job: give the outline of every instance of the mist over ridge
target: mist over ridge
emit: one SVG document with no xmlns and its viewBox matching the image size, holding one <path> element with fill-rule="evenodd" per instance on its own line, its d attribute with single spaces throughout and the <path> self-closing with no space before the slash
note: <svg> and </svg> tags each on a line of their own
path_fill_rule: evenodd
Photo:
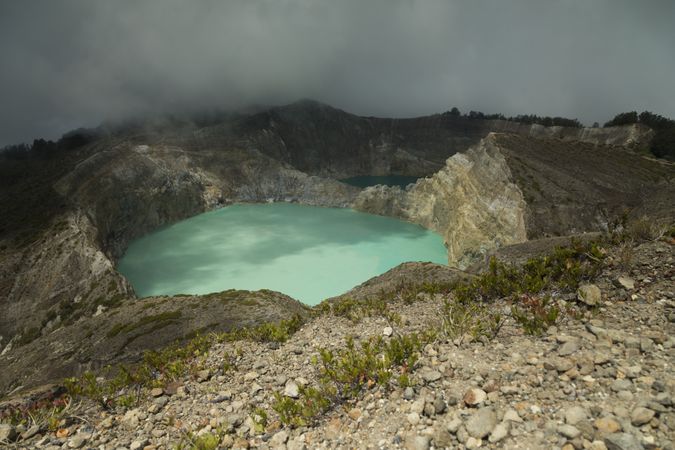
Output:
<svg viewBox="0 0 675 450">
<path fill-rule="evenodd" d="M 391 1 L 262 1 L 142 2 L 123 1 L 111 3 L 68 0 L 57 3 L 41 0 L 0 4 L 0 56 L 5 63 L 0 74 L 0 98 L 4 99 L 0 120 L 0 146 L 42 138 L 53 139 L 74 128 L 95 126 L 108 120 L 167 113 L 188 113 L 213 109 L 235 110 L 251 104 L 274 105 L 289 103 L 300 98 L 312 98 L 356 114 L 392 117 L 409 117 L 443 112 L 453 107 L 508 115 L 531 114 L 577 118 L 588 125 L 608 120 L 616 113 L 629 110 L 648 110 L 675 117 L 675 103 L 670 78 L 675 69 L 671 50 L 675 37 L 671 25 L 675 19 L 675 4 L 667 1 L 651 1 L 648 8 L 629 1 L 563 2 L 544 6 L 532 1 L 501 2 Z"/>
</svg>

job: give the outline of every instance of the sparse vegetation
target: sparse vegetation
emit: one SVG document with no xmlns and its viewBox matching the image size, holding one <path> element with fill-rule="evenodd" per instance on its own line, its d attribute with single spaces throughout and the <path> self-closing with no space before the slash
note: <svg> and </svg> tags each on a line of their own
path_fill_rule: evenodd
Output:
<svg viewBox="0 0 675 450">
<path fill-rule="evenodd" d="M 357 397 L 365 390 L 377 387 L 388 390 L 393 384 L 405 386 L 409 384 L 409 375 L 414 369 L 418 354 L 425 344 L 435 339 L 435 333 L 431 332 L 426 334 L 412 334 L 392 337 L 389 341 L 381 337 L 367 339 L 357 346 L 352 336 L 346 340 L 345 347 L 335 352 L 325 349 L 319 349 L 320 358 L 313 362 L 319 366 L 320 374 L 317 387 L 300 387 L 298 399 L 291 399 L 276 392 L 273 408 L 279 415 L 282 423 L 294 426 L 303 426 L 314 421 L 319 415 L 336 405 Z"/>
<path fill-rule="evenodd" d="M 490 340 L 496 336 L 504 321 L 502 315 L 483 304 L 473 303 L 468 304 L 453 298 L 446 298 L 443 305 L 442 324 L 442 332 L 452 340 L 457 340 L 460 344 L 467 336 L 474 340 L 484 338 Z"/>
<path fill-rule="evenodd" d="M 137 401 L 139 389 L 160 386 L 198 372 L 203 368 L 203 361 L 209 350 L 215 343 L 248 339 L 260 342 L 284 342 L 305 323 L 300 315 L 293 318 L 275 323 L 266 323 L 255 327 L 234 330 L 230 332 L 199 335 L 192 338 L 185 344 L 178 342 L 160 351 L 145 351 L 142 363 L 129 366 L 106 367 L 101 373 L 86 372 L 79 377 L 66 379 L 64 383 L 69 394 L 73 397 L 82 397 L 92 399 L 104 408 L 132 406 Z M 165 324 L 181 316 L 179 310 L 145 317 L 132 324 L 117 325 L 109 331 L 108 336 L 113 337 L 122 332 L 130 332 L 145 324 Z M 226 356 L 223 365 L 223 374 L 234 368 L 234 360 Z"/>
<path fill-rule="evenodd" d="M 513 305 L 511 309 L 512 316 L 516 322 L 522 327 L 526 334 L 535 335 L 540 335 L 550 327 L 556 323 L 560 314 L 560 310 L 558 306 L 553 303 L 549 295 L 540 296 L 528 294 L 523 294 L 518 303 Z"/>
<path fill-rule="evenodd" d="M 198 435 L 192 433 L 188 433 L 184 435 L 180 443 L 175 446 L 175 450 L 216 450 L 219 446 L 222 440 L 224 434 L 221 430 L 214 433 L 209 432 Z"/>
<path fill-rule="evenodd" d="M 53 398 L 46 399 L 26 405 L 16 406 L 11 406 L 0 411 L 0 423 L 9 423 L 15 425 L 23 425 L 29 428 L 36 427 L 41 431 L 55 431 L 58 427 L 63 426 L 74 412 L 73 400 L 69 397 L 60 395 Z"/>
</svg>

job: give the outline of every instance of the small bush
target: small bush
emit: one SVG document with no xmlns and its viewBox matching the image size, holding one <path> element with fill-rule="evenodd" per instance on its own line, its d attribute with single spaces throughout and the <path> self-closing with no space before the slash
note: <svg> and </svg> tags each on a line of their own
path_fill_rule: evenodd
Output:
<svg viewBox="0 0 675 450">
<path fill-rule="evenodd" d="M 383 293 L 380 296 L 358 300 L 349 297 L 341 299 L 332 303 L 322 303 L 316 310 L 321 314 L 331 314 L 338 317 L 344 317 L 356 323 L 360 322 L 364 317 L 383 317 L 392 323 L 401 324 L 401 317 L 390 309 L 390 300 L 394 296 Z"/>
<path fill-rule="evenodd" d="M 358 396 L 364 391 L 376 387 L 387 389 L 396 383 L 402 386 L 407 386 L 411 383 L 408 374 L 413 371 L 419 352 L 424 345 L 435 338 L 434 333 L 399 336 L 386 340 L 381 337 L 368 339 L 357 346 L 351 337 L 346 339 L 346 347 L 334 353 L 326 349 L 320 349 L 318 360 L 314 361 L 319 367 L 320 374 L 318 387 L 303 387 L 299 390 L 300 396 L 297 400 L 288 398 L 276 393 L 273 408 L 279 415 L 282 423 L 293 426 L 304 426 L 312 422 L 320 415 L 335 405 Z"/>
<path fill-rule="evenodd" d="M 544 332 L 551 326 L 555 325 L 560 313 L 560 309 L 556 305 L 552 303 L 549 296 L 540 297 L 531 295 L 523 295 L 520 299 L 520 303 L 512 306 L 512 315 L 515 321 L 521 325 L 526 334 L 535 335 L 540 335 Z"/>
<path fill-rule="evenodd" d="M 469 336 L 473 339 L 479 339 L 483 337 L 489 340 L 494 339 L 503 324 L 503 319 L 500 314 L 492 311 L 488 306 L 478 303 L 466 303 L 453 298 L 446 298 L 444 301 L 442 319 L 442 330 L 445 335 L 453 340 L 458 339 L 463 340 L 465 336 Z"/>
</svg>

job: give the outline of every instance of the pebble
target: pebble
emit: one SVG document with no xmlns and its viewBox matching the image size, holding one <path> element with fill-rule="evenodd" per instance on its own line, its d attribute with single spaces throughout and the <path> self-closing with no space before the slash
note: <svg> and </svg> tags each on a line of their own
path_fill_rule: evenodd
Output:
<svg viewBox="0 0 675 450">
<path fill-rule="evenodd" d="M 293 398 L 295 399 L 299 398 L 299 387 L 297 383 L 293 381 L 289 380 L 285 385 L 283 394 L 287 397 Z"/>
<path fill-rule="evenodd" d="M 577 406 L 573 406 L 565 410 L 565 421 L 567 424 L 574 425 L 587 418 L 587 414 L 583 407 Z"/>
<path fill-rule="evenodd" d="M 644 450 L 643 446 L 633 435 L 625 433 L 614 433 L 609 435 L 604 438 L 604 442 L 608 450 Z"/>
<path fill-rule="evenodd" d="M 574 439 L 580 435 L 581 434 L 580 430 L 573 426 L 568 424 L 566 424 L 558 427 L 558 432 L 562 435 L 570 439 Z"/>
<path fill-rule="evenodd" d="M 428 368 L 423 368 L 420 372 L 420 377 L 428 383 L 433 382 L 439 380 L 442 376 L 442 375 L 439 371 Z"/>
<path fill-rule="evenodd" d="M 490 434 L 497 424 L 497 417 L 494 411 L 490 408 L 483 408 L 476 411 L 467 421 L 465 425 L 466 429 L 470 436 L 481 439 Z"/>
<path fill-rule="evenodd" d="M 632 278 L 628 276 L 619 276 L 617 279 L 617 283 L 619 287 L 622 287 L 628 290 L 633 290 L 635 287 L 635 280 Z"/>
<path fill-rule="evenodd" d="M 600 303 L 601 299 L 601 292 L 597 285 L 593 284 L 585 284 L 578 287 L 577 296 L 579 301 L 586 304 L 590 306 L 594 306 Z"/>
<path fill-rule="evenodd" d="M 282 430 L 276 433 L 275 433 L 273 437 L 271 438 L 270 443 L 272 447 L 280 447 L 285 444 L 288 441 L 289 437 L 288 433 L 286 430 Z"/>
<path fill-rule="evenodd" d="M 508 436 L 509 430 L 508 422 L 502 422 L 504 423 L 497 424 L 493 430 L 489 437 L 489 442 L 494 443 L 498 442 L 502 440 Z"/>
<path fill-rule="evenodd" d="M 163 395 L 164 393 L 164 392 L 163 388 L 159 387 L 151 389 L 150 394 L 153 397 L 159 397 Z"/>
<path fill-rule="evenodd" d="M 632 425 L 637 426 L 641 426 L 651 421 L 654 416 L 655 416 L 655 412 L 649 409 L 642 407 L 635 408 L 631 414 L 631 421 Z"/>
<path fill-rule="evenodd" d="M 620 424 L 617 421 L 610 417 L 604 417 L 595 420 L 594 423 L 595 428 L 597 429 L 602 433 L 614 433 L 621 430 L 622 428 Z"/>
<path fill-rule="evenodd" d="M 418 435 L 414 435 L 408 437 L 405 442 L 405 448 L 408 450 L 428 450 L 430 446 L 430 438 L 427 436 Z"/>
<path fill-rule="evenodd" d="M 484 402 L 487 398 L 487 393 L 481 389 L 477 388 L 471 388 L 464 394 L 463 399 L 464 403 L 469 406 L 475 406 L 479 405 Z"/>
<path fill-rule="evenodd" d="M 558 353 L 559 356 L 567 356 L 577 352 L 580 348 L 580 346 L 579 342 L 575 340 L 571 340 L 566 342 L 559 348 Z"/>
</svg>

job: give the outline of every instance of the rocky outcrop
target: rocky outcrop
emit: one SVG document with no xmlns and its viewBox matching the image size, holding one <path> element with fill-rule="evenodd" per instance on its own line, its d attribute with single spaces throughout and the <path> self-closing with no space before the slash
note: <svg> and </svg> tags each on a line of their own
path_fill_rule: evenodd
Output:
<svg viewBox="0 0 675 450">
<path fill-rule="evenodd" d="M 540 139 L 557 139 L 567 142 L 581 142 L 606 146 L 618 146 L 639 149 L 647 148 L 655 132 L 642 124 L 633 124 L 619 127 L 595 128 L 585 127 L 579 128 L 556 126 L 547 127 L 539 124 L 525 124 L 511 121 L 495 120 L 488 123 L 487 128 L 494 132 L 513 134 Z"/>
<path fill-rule="evenodd" d="M 436 231 L 443 236 L 448 252 L 448 261 L 451 266 L 466 267 L 490 250 L 501 246 L 525 241 L 527 237 L 524 218 L 526 206 L 523 196 L 517 185 L 513 183 L 509 168 L 497 145 L 494 135 L 490 135 L 465 153 L 452 156 L 448 159 L 444 168 L 429 178 L 422 179 L 404 191 L 397 187 L 378 186 L 365 189 L 355 201 L 354 208 L 362 211 L 399 217 Z"/>
<path fill-rule="evenodd" d="M 448 261 L 451 266 L 466 267 L 480 261 L 485 255 L 499 247 L 537 238 L 575 234 L 590 231 L 604 231 L 627 210 L 636 216 L 644 214 L 667 221 L 672 220 L 675 209 L 675 172 L 671 163 L 649 159 L 628 151 L 588 142 L 568 142 L 562 139 L 537 139 L 516 134 L 492 133 L 466 152 L 451 156 L 442 170 L 404 190 L 397 187 L 376 186 L 365 189 L 353 203 L 356 209 L 372 213 L 397 217 L 417 223 L 442 235 L 448 248 Z"/>
<path fill-rule="evenodd" d="M 116 272 L 113 264 L 99 248 L 96 241 L 96 229 L 85 214 L 75 212 L 61 217 L 47 228 L 42 235 L 19 253 L 12 253 L 11 257 L 0 262 L 0 268 L 8 274 L 15 274 L 12 284 L 3 300 L 0 318 L 0 335 L 10 338 L 20 332 L 23 339 L 34 338 L 66 323 L 72 323 L 83 315 L 92 315 L 99 306 L 106 306 L 132 295 L 131 288 L 123 277 Z"/>
</svg>

